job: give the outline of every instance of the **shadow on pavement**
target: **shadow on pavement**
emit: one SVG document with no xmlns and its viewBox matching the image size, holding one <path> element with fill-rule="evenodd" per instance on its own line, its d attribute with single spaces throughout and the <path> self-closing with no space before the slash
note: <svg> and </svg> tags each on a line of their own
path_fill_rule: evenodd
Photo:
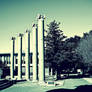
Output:
<svg viewBox="0 0 92 92">
<path fill-rule="evenodd" d="M 83 86 L 79 86 L 75 89 L 57 89 L 46 91 L 49 92 L 92 92 L 92 85 L 85 85 Z"/>
</svg>

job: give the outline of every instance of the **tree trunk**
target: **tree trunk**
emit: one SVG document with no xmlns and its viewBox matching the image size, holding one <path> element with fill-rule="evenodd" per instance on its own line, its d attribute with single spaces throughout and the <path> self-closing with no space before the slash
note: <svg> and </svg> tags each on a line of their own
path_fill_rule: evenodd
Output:
<svg viewBox="0 0 92 92">
<path fill-rule="evenodd" d="M 50 67 L 49 70 L 49 75 L 52 76 L 53 74 L 53 68 Z"/>
<path fill-rule="evenodd" d="M 58 67 L 57 72 L 57 80 L 59 80 L 61 78 L 60 73 L 60 69 Z"/>
</svg>

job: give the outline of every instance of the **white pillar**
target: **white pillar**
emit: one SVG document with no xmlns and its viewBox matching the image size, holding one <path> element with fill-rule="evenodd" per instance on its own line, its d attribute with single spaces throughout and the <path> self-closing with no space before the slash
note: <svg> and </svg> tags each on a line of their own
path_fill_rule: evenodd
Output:
<svg viewBox="0 0 92 92">
<path fill-rule="evenodd" d="M 39 61 L 39 82 L 44 82 L 45 80 L 45 72 L 44 59 L 44 17 L 40 15 L 39 17 L 38 15 L 38 47 Z"/>
<path fill-rule="evenodd" d="M 11 45 L 11 53 L 10 60 L 11 58 L 10 70 L 10 75 L 12 80 L 14 77 L 14 59 L 15 47 L 15 37 L 11 37 L 13 38 L 10 40 L 12 40 Z"/>
<path fill-rule="evenodd" d="M 29 80 L 30 78 L 30 56 L 29 58 L 30 50 L 30 31 L 26 30 L 25 39 L 26 39 L 26 43 L 25 46 L 26 44 L 25 51 L 25 59 L 26 67 L 25 65 L 26 69 L 25 73 L 26 77 L 26 80 Z"/>
<path fill-rule="evenodd" d="M 23 34 L 19 34 L 18 39 L 18 80 L 21 80 L 22 78 L 22 40 Z"/>
<path fill-rule="evenodd" d="M 38 54 L 38 49 L 37 36 L 37 27 L 34 23 L 33 25 L 33 31 L 32 29 L 33 33 L 33 61 L 32 59 L 33 63 L 33 82 L 37 82 L 38 76 L 38 75 L 37 68 L 38 70 L 37 65 L 37 61 L 38 57 L 37 52 Z"/>
<path fill-rule="evenodd" d="M 53 74 L 53 68 L 51 68 L 51 77 Z"/>
<path fill-rule="evenodd" d="M 2 56 L 2 61 L 4 64 L 4 56 Z"/>
</svg>

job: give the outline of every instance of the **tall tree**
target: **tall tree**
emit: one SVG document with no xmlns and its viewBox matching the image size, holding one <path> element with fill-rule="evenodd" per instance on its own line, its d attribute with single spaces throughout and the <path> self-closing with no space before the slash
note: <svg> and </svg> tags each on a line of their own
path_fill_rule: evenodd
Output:
<svg viewBox="0 0 92 92">
<path fill-rule="evenodd" d="M 49 23 L 51 24 L 47 25 L 48 29 L 46 30 L 47 34 L 45 38 L 46 44 L 46 49 L 45 47 L 46 53 L 46 62 L 49 63 L 49 67 L 51 68 L 52 66 L 53 70 L 56 66 L 55 65 L 57 61 L 56 61 L 54 57 L 55 57 L 56 54 L 60 51 L 64 41 L 63 40 L 67 37 L 63 35 L 63 31 L 62 30 L 61 31 L 59 27 L 60 23 L 57 23 L 55 20 L 51 22 Z"/>
<path fill-rule="evenodd" d="M 47 34 L 45 38 L 46 46 L 45 51 L 46 49 L 46 56 L 45 60 L 46 58 L 46 63 L 48 63 L 50 68 L 53 68 L 57 73 L 57 77 L 59 80 L 61 72 L 63 69 L 67 71 L 68 71 L 74 68 L 74 70 L 77 66 L 78 68 L 78 64 L 81 59 L 81 58 L 76 52 L 76 50 L 75 50 L 78 45 L 79 42 L 81 38 L 78 36 L 72 37 L 65 39 L 66 37 L 63 33 L 62 29 L 61 31 L 59 27 L 60 23 L 57 23 L 55 20 L 53 21 L 48 25 L 47 25 L 48 27 Z"/>
<path fill-rule="evenodd" d="M 74 36 L 76 37 L 71 37 L 66 39 L 63 44 L 62 47 L 62 49 L 56 54 L 55 59 L 57 62 L 56 62 L 58 66 L 59 64 L 58 68 L 61 68 L 57 70 L 60 71 L 58 70 L 62 71 L 60 70 L 66 70 L 68 74 L 69 72 L 70 71 L 74 69 L 75 71 L 78 66 L 78 62 L 82 59 L 81 58 L 76 52 L 76 48 L 81 38 L 78 36 Z"/>
<path fill-rule="evenodd" d="M 84 33 L 83 37 L 80 42 L 77 48 L 77 51 L 79 54 L 80 55 L 84 58 L 83 59 L 82 63 L 86 64 L 85 65 L 85 66 L 90 67 L 92 66 L 92 31 L 88 32 L 90 33 Z"/>
</svg>

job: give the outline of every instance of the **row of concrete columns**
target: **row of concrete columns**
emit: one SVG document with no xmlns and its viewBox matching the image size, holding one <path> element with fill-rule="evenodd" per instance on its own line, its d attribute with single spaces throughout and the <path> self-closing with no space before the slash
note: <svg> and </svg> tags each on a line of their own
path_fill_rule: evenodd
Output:
<svg viewBox="0 0 92 92">
<path fill-rule="evenodd" d="M 40 82 L 44 82 L 45 78 L 45 74 L 44 63 L 44 17 L 41 15 L 39 15 L 38 18 L 38 24 L 33 24 L 32 29 L 32 36 L 33 34 L 32 38 L 33 36 L 32 40 L 33 40 L 32 42 L 34 43 L 31 43 L 33 48 L 32 47 L 33 58 L 32 56 L 33 68 L 33 82 L 39 81 L 38 80 L 38 78 Z M 26 43 L 25 46 L 26 44 L 25 49 L 25 65 L 26 63 L 25 67 L 26 71 L 25 69 L 25 76 L 26 80 L 30 80 L 30 66 L 29 62 L 30 62 L 29 54 L 31 53 L 30 50 L 30 31 L 27 30 L 25 34 Z M 22 78 L 22 40 L 23 34 L 19 34 L 18 39 L 18 47 L 19 45 L 18 50 L 18 79 L 21 80 Z M 10 72 L 11 74 L 11 79 L 15 78 L 14 77 L 14 61 L 15 45 L 15 37 L 12 37 L 12 42 L 11 47 L 12 45 L 11 50 L 11 70 L 10 68 L 11 72 Z M 39 61 L 39 65 L 38 63 Z"/>
</svg>

